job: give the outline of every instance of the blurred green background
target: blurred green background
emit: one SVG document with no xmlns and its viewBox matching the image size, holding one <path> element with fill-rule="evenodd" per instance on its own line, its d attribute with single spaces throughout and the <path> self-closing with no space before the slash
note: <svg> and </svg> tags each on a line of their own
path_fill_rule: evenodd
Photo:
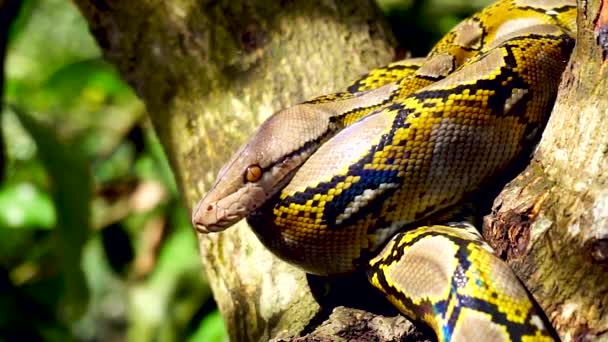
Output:
<svg viewBox="0 0 608 342">
<path fill-rule="evenodd" d="M 195 237 L 189 223 L 189 215 L 181 204 L 168 163 L 146 117 L 144 106 L 109 64 L 105 62 L 83 19 L 69 0 L 24 0 L 9 31 L 4 77 L 4 105 L 0 116 L 4 146 L 0 195 L 0 341 L 184 341 L 223 341 L 227 339 L 223 324 L 201 272 Z M 488 0 L 431 0 L 380 0 L 379 5 L 386 14 L 403 49 L 417 56 L 423 55 L 442 34 L 471 12 L 485 5 Z"/>
</svg>

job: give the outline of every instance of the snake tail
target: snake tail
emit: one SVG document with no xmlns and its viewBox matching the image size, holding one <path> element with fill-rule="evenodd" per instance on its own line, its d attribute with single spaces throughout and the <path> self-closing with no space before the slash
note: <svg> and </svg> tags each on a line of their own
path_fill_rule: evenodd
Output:
<svg viewBox="0 0 608 342">
<path fill-rule="evenodd" d="M 370 261 L 368 276 L 371 283 L 386 295 L 389 301 L 402 312 L 410 317 L 428 324 L 435 332 L 439 341 L 554 341 L 544 317 L 537 311 L 533 300 L 506 263 L 494 255 L 490 246 L 483 241 L 474 227 L 466 224 L 454 226 L 428 226 L 401 233 L 392 238 L 379 255 Z"/>
</svg>

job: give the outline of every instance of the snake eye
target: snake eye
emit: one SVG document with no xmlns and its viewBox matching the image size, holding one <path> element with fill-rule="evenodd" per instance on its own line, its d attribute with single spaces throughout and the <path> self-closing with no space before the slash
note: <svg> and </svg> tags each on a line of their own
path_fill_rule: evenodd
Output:
<svg viewBox="0 0 608 342">
<path fill-rule="evenodd" d="M 263 171 L 262 170 L 260 166 L 256 164 L 247 167 L 245 171 L 244 177 L 247 182 L 255 182 L 259 180 L 262 176 Z"/>
</svg>

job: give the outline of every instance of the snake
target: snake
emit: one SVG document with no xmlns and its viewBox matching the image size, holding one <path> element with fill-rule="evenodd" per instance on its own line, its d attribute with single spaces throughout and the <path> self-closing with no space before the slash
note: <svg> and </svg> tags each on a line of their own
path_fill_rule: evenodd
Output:
<svg viewBox="0 0 608 342">
<path fill-rule="evenodd" d="M 193 209 L 192 222 L 197 231 L 204 234 L 222 231 L 245 218 L 263 245 L 283 260 L 313 275 L 336 276 L 362 270 L 370 281 L 402 314 L 431 326 L 439 341 L 551 341 L 558 338 L 533 298 L 506 263 L 498 257 L 471 222 L 455 220 L 464 205 L 496 181 L 520 158 L 529 154 L 547 122 L 573 45 L 576 32 L 576 3 L 572 0 L 498 0 L 459 23 L 436 43 L 426 57 L 405 59 L 368 72 L 343 90 L 315 98 L 278 111 L 261 124 L 220 170 L 215 183 Z"/>
</svg>

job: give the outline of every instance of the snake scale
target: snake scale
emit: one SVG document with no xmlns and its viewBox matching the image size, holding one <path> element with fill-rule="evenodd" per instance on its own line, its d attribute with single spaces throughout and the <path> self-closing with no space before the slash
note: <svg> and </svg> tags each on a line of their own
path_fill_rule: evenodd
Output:
<svg viewBox="0 0 608 342">
<path fill-rule="evenodd" d="M 343 91 L 316 98 L 278 112 L 269 118 L 220 170 L 215 184 L 193 211 L 193 225 L 202 233 L 222 231 L 244 217 L 266 247 L 288 262 L 316 275 L 337 275 L 364 269 L 370 281 L 406 316 L 429 324 L 440 341 L 551 341 L 553 337 L 546 321 L 536 309 L 530 296 L 506 264 L 495 256 L 472 224 L 452 222 L 452 215 L 468 198 L 494 181 L 535 142 L 548 119 L 561 77 L 574 43 L 576 6 L 573 0 L 500 0 L 458 24 L 440 40 L 425 58 L 409 59 L 373 70 Z"/>
</svg>

